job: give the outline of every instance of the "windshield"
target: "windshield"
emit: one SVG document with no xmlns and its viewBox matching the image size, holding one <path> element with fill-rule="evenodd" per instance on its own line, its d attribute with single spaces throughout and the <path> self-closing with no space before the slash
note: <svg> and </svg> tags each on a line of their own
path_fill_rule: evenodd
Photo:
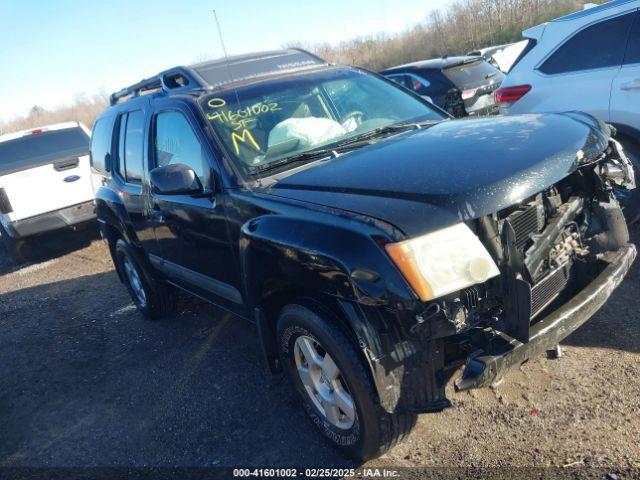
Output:
<svg viewBox="0 0 640 480">
<path fill-rule="evenodd" d="M 482 86 L 491 83 L 501 82 L 505 76 L 500 71 L 485 61 L 480 60 L 475 62 L 465 64 L 449 68 L 443 70 L 443 74 L 459 89 L 465 89 Z"/>
<path fill-rule="evenodd" d="M 80 127 L 46 131 L 34 134 L 27 134 L 18 138 L 4 142 L 0 142 L 0 170 L 6 171 L 31 167 L 66 156 L 88 154 L 89 148 L 89 137 Z"/>
<path fill-rule="evenodd" d="M 335 145 L 384 127 L 407 122 L 438 121 L 444 118 L 441 114 L 400 89 L 376 77 L 357 70 L 332 70 L 310 75 L 294 76 L 286 79 L 219 94 L 207 95 L 201 99 L 201 105 L 209 121 L 233 158 L 246 170 L 276 162 L 281 163 L 284 159 L 330 145 Z"/>
</svg>

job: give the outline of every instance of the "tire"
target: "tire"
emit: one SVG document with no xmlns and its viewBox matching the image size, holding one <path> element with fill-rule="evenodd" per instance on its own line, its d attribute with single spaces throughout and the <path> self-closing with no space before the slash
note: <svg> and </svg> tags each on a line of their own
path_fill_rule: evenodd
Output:
<svg viewBox="0 0 640 480">
<path fill-rule="evenodd" d="M 625 191 L 622 195 L 617 195 L 621 205 L 623 213 L 628 224 L 634 223 L 640 219 L 640 145 L 634 141 L 627 137 L 622 137 L 619 141 L 633 166 L 637 185 L 636 189 L 629 191 Z"/>
<path fill-rule="evenodd" d="M 27 241 L 23 239 L 16 239 L 10 236 L 3 226 L 0 223 L 0 243 L 9 259 L 14 265 L 19 265 L 28 262 L 28 248 Z"/>
<path fill-rule="evenodd" d="M 154 279 L 151 271 L 145 268 L 138 252 L 130 245 L 122 239 L 118 239 L 114 247 L 116 266 L 135 305 L 146 320 L 157 320 L 176 312 L 177 293 L 174 288 Z"/>
<path fill-rule="evenodd" d="M 415 424 L 417 416 L 411 413 L 399 414 L 389 414 L 381 407 L 367 366 L 359 354 L 354 342 L 335 324 L 304 306 L 293 304 L 285 307 L 279 316 L 277 326 L 279 352 L 282 364 L 301 399 L 304 409 L 326 440 L 344 456 L 364 461 L 379 456 L 391 448 L 408 434 Z M 321 359 L 326 369 L 319 371 L 316 362 L 306 359 L 304 352 L 308 350 L 311 344 L 318 355 L 307 355 L 317 360 Z M 320 399 L 333 398 L 332 402 L 321 403 Z M 333 370 L 332 364 L 337 367 L 337 374 L 328 373 Z M 316 387 L 315 401 L 310 393 Z M 326 406 L 331 415 L 327 416 L 324 412 Z M 302 379 L 303 375 L 306 379 L 306 386 Z M 314 387 L 309 387 L 315 379 Z M 344 408 L 350 405 L 354 408 Z"/>
</svg>

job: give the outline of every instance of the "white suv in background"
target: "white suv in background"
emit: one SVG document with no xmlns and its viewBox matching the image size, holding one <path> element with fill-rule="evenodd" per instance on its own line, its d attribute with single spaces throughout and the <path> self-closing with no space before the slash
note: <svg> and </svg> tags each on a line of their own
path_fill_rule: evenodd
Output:
<svg viewBox="0 0 640 480">
<path fill-rule="evenodd" d="M 637 143 L 640 139 L 640 13 L 640 0 L 615 0 L 608 3 L 572 14 L 532 28 L 522 33 L 530 41 L 520 58 L 512 68 L 495 94 L 501 114 L 539 113 L 577 110 L 589 113 L 614 126 L 618 129 L 620 139 L 634 164 L 637 176 L 640 169 L 640 149 Z M 625 213 L 630 221 L 640 217 L 640 188 L 621 201 L 625 206 Z"/>
<path fill-rule="evenodd" d="M 90 131 L 80 122 L 67 122 L 8 134 L 0 136 L 0 242 L 15 263 L 24 260 L 24 247 L 27 240 L 37 234 L 77 225 L 95 219 L 94 200 L 89 161 Z"/>
</svg>

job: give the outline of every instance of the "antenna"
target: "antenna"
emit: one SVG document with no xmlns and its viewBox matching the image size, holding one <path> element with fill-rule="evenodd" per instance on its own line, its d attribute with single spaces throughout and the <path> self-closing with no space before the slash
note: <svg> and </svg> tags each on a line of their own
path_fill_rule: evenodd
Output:
<svg viewBox="0 0 640 480">
<path fill-rule="evenodd" d="M 388 31 L 388 24 L 385 9 L 384 0 L 380 0 L 380 8 L 382 16 L 381 18 L 383 31 L 389 32 Z"/>
<path fill-rule="evenodd" d="M 233 79 L 231 72 L 230 66 L 227 53 L 226 48 L 220 26 L 216 10 L 214 8 L 213 12 L 219 36 L 220 41 L 223 51 L 227 73 L 229 78 L 229 82 L 232 83 Z M 234 91 L 237 103 L 238 110 L 240 108 L 240 104 L 238 92 L 236 87 L 234 87 Z"/>
</svg>

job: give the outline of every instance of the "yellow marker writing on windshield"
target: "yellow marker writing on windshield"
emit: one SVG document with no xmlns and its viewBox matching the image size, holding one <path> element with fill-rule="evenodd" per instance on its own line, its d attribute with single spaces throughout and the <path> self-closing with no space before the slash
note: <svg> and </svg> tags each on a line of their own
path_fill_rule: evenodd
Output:
<svg viewBox="0 0 640 480">
<path fill-rule="evenodd" d="M 231 132 L 231 137 L 236 155 L 239 155 L 239 148 L 238 141 L 245 143 L 248 141 L 255 150 L 260 150 L 260 147 L 251 134 L 249 130 L 243 129 L 241 136 L 235 132 Z"/>
<path fill-rule="evenodd" d="M 226 101 L 224 99 L 215 97 L 217 98 L 213 98 L 208 101 L 208 105 L 212 108 L 220 108 L 226 105 Z"/>
</svg>

